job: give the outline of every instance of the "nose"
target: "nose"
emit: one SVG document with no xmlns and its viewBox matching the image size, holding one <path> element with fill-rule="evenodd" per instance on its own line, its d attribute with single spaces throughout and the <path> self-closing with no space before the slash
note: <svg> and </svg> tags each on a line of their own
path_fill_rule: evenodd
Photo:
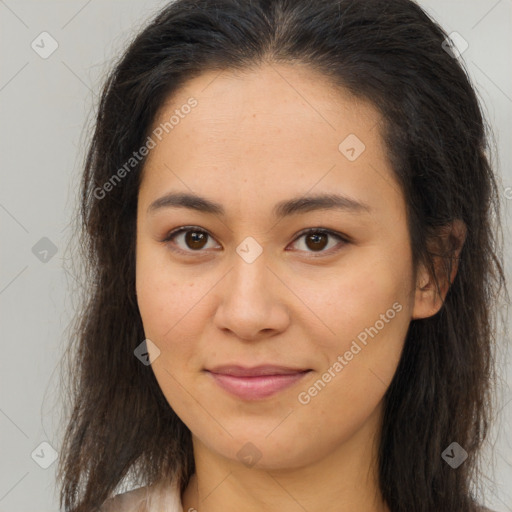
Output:
<svg viewBox="0 0 512 512">
<path fill-rule="evenodd" d="M 290 323 L 289 309 L 286 300 L 293 295 L 286 287 L 275 271 L 270 268 L 264 252 L 256 260 L 249 263 L 237 254 L 233 259 L 233 268 L 227 273 L 221 285 L 220 298 L 214 317 L 214 323 L 220 330 L 229 331 L 238 338 L 249 341 L 272 336 L 284 331 Z"/>
</svg>

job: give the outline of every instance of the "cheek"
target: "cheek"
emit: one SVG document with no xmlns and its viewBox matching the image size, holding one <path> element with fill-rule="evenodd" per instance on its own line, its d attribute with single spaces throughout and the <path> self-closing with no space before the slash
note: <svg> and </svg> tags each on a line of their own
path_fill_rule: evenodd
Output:
<svg viewBox="0 0 512 512">
<path fill-rule="evenodd" d="M 137 255 L 136 280 L 137 300 L 145 335 L 158 346 L 160 353 L 155 370 L 160 365 L 176 375 L 185 373 L 201 363 L 201 354 L 197 342 L 203 338 L 204 327 L 211 316 L 211 311 L 209 311 L 208 292 L 215 283 L 214 276 L 199 276 L 191 267 L 186 270 L 170 264 L 164 253 L 141 246 Z"/>
<path fill-rule="evenodd" d="M 185 314 L 188 301 L 187 296 L 194 287 L 179 278 L 179 272 L 173 271 L 165 257 L 165 251 L 157 250 L 148 242 L 141 240 L 137 247 L 136 266 L 136 280 L 137 300 L 146 336 L 160 342 L 173 332 L 173 326 Z"/>
<path fill-rule="evenodd" d="M 200 309 L 199 304 L 194 308 L 199 299 L 194 300 L 197 291 L 193 283 L 185 283 L 174 280 L 164 280 L 160 274 L 151 273 L 144 278 L 141 277 L 137 290 L 137 299 L 146 337 L 155 340 L 161 350 L 173 348 L 173 350 L 188 346 L 183 343 L 184 337 L 194 337 L 194 326 L 199 327 L 197 322 L 191 321 Z"/>
<path fill-rule="evenodd" d="M 321 349 L 326 356 L 326 365 L 300 390 L 299 410 L 315 418 L 311 420 L 321 429 L 336 432 L 339 428 L 341 436 L 349 436 L 360 428 L 382 399 L 396 371 L 410 320 L 407 298 L 407 288 L 402 282 L 408 278 L 405 272 L 402 279 L 388 267 L 376 264 L 368 267 L 361 262 L 361 266 L 353 264 L 350 272 L 339 274 L 337 280 L 331 282 L 326 296 L 318 291 L 309 294 L 313 302 L 308 302 L 312 310 L 320 312 L 323 323 L 329 327 L 330 335 L 315 336 L 315 343 L 321 344 Z"/>
<path fill-rule="evenodd" d="M 171 276 L 169 270 L 155 264 L 146 264 L 149 259 L 145 259 L 141 256 L 137 263 L 136 283 L 138 304 L 146 338 L 150 339 L 159 349 L 158 357 L 153 360 L 151 367 L 162 391 L 168 402 L 180 416 L 192 405 L 185 400 L 182 385 L 187 379 L 187 373 L 193 368 L 197 350 L 194 341 L 200 334 L 201 324 L 194 315 L 199 309 L 191 307 L 200 300 L 194 297 L 199 291 L 197 286 L 192 283 L 176 279 L 176 272 Z"/>
<path fill-rule="evenodd" d="M 382 398 L 395 373 L 400 357 L 410 321 L 410 290 L 412 275 L 407 251 L 386 254 L 373 248 L 365 253 L 360 251 L 357 258 L 349 258 L 336 270 L 335 274 L 311 287 L 311 280 L 302 282 L 299 293 L 307 299 L 307 304 L 321 319 L 315 341 L 325 355 L 325 366 L 304 391 L 303 399 L 312 403 L 319 410 L 334 409 L 340 414 L 351 416 L 357 425 L 357 417 L 362 421 Z"/>
<path fill-rule="evenodd" d="M 410 263 L 406 255 L 401 259 L 397 254 L 395 259 L 383 257 L 381 252 L 369 249 L 366 254 L 358 252 L 357 257 L 348 258 L 328 275 L 326 274 L 317 279 L 311 279 L 312 276 L 295 278 L 296 293 L 310 309 L 314 323 L 320 325 L 315 329 L 327 334 L 317 339 L 321 344 L 338 349 L 362 332 L 376 323 L 379 329 L 390 333 L 396 330 L 403 331 L 404 323 L 401 319 L 407 316 L 406 312 L 398 316 L 396 309 L 408 310 L 410 301 L 411 278 Z M 385 315 L 385 329 L 382 329 L 381 315 Z M 393 308 L 394 303 L 400 304 Z"/>
</svg>

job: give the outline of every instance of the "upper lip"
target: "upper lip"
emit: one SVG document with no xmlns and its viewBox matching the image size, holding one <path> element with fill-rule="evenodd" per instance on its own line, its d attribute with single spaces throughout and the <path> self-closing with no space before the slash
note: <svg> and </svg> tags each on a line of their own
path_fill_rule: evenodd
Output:
<svg viewBox="0 0 512 512">
<path fill-rule="evenodd" d="M 246 367 L 238 365 L 225 365 L 221 366 L 217 366 L 206 371 L 213 373 L 228 375 L 239 377 L 249 377 L 269 375 L 289 375 L 309 371 L 309 369 L 270 365 L 262 365 L 254 367 Z"/>
</svg>

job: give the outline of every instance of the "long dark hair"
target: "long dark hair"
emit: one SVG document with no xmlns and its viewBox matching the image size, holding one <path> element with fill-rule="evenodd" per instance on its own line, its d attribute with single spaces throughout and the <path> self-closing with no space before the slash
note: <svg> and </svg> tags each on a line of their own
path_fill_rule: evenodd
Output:
<svg viewBox="0 0 512 512">
<path fill-rule="evenodd" d="M 144 145 L 158 110 L 186 81 L 208 70 L 242 70 L 262 64 L 298 62 L 376 106 L 385 121 L 384 137 L 393 168 L 405 196 L 414 266 L 425 262 L 436 280 L 434 257 L 443 257 L 448 271 L 453 248 L 437 243 L 442 228 L 458 218 L 468 227 L 457 274 L 440 311 L 431 318 L 411 321 L 398 369 L 386 393 L 378 466 L 381 492 L 392 512 L 472 511 L 476 506 L 472 484 L 479 474 L 477 457 L 490 424 L 494 370 L 495 314 L 499 293 L 505 286 L 500 249 L 500 210 L 497 180 L 490 165 L 488 135 L 478 99 L 462 64 L 445 45 L 446 34 L 417 4 L 409 0 L 178 0 L 165 7 L 134 39 L 106 79 L 98 108 L 94 132 L 86 158 L 81 186 L 81 205 L 76 218 L 80 232 L 78 247 L 85 267 L 86 285 L 70 343 L 70 417 L 59 458 L 60 505 L 68 512 L 89 512 L 102 504 L 128 475 L 144 486 L 164 478 L 177 480 L 182 492 L 195 469 L 190 431 L 169 406 L 150 367 L 142 365 L 132 352 L 145 338 L 135 292 L 135 246 L 137 198 L 144 158 L 136 162 L 119 182 L 108 181 Z M 454 440 L 468 452 L 468 459 L 455 470 L 442 459 L 441 453 Z"/>
</svg>

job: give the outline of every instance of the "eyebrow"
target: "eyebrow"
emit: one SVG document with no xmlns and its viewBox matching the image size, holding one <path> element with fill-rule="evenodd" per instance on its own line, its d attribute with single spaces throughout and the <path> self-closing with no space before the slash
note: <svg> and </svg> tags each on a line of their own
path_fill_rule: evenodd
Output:
<svg viewBox="0 0 512 512">
<path fill-rule="evenodd" d="M 336 194 L 319 194 L 306 197 L 297 197 L 282 201 L 276 204 L 272 210 L 273 214 L 276 218 L 281 218 L 293 215 L 319 210 L 339 210 L 351 212 L 371 212 L 371 208 L 366 204 L 344 195 Z M 225 216 L 225 208 L 220 204 L 204 197 L 191 193 L 171 192 L 153 201 L 149 206 L 147 212 L 151 214 L 161 209 L 168 208 L 185 208 L 209 214 Z"/>
</svg>

